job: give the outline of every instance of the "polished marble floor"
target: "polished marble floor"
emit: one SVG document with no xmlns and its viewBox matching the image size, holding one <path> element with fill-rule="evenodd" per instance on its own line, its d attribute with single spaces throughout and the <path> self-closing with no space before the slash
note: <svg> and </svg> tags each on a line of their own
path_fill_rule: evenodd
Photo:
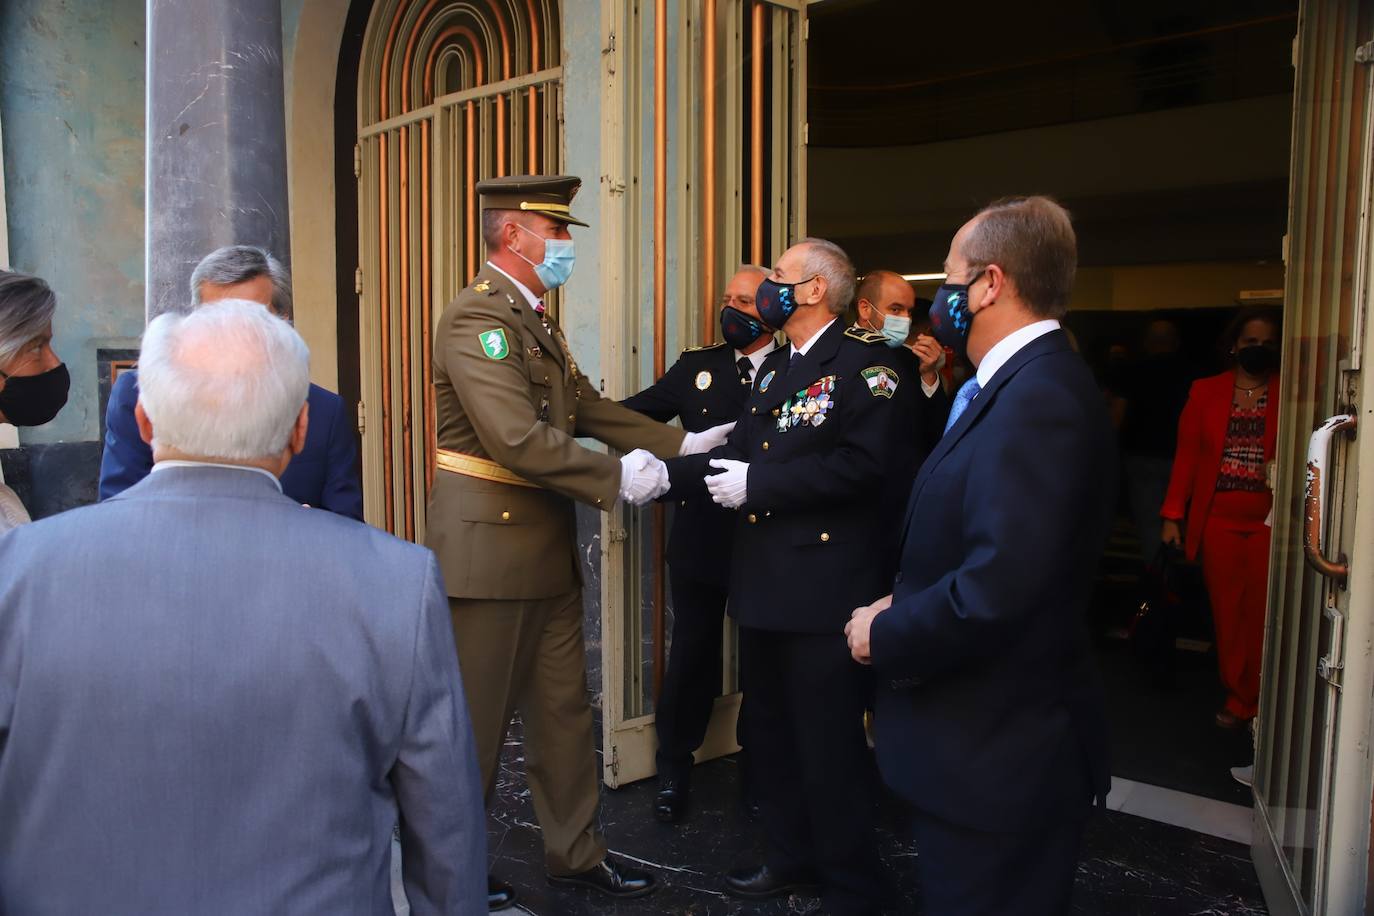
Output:
<svg viewBox="0 0 1374 916">
<path fill-rule="evenodd" d="M 523 778 L 519 744 L 513 740 L 507 749 L 488 836 L 496 873 L 515 885 L 521 897 L 516 911 L 547 916 L 686 914 L 697 916 L 812 914 L 820 912 L 816 900 L 797 898 L 757 904 L 733 900 L 719 891 L 720 873 L 747 859 L 755 828 L 738 804 L 738 771 L 734 760 L 727 758 L 697 767 L 694 780 L 694 806 L 688 821 L 676 827 L 659 824 L 648 816 L 654 785 L 649 781 L 617 790 L 603 790 L 602 819 L 612 850 L 640 862 L 657 874 L 664 886 L 653 897 L 613 904 L 582 891 L 551 887 L 544 879 L 539 833 Z M 1266 912 L 1245 845 L 1111 810 L 1098 814 L 1091 823 L 1077 880 L 1073 913 L 1096 916 L 1181 916 L 1188 914 L 1249 916 Z M 891 879 L 889 914 L 919 914 L 913 864 L 916 852 L 905 835 L 901 805 L 888 797 L 880 810 L 881 853 Z"/>
</svg>

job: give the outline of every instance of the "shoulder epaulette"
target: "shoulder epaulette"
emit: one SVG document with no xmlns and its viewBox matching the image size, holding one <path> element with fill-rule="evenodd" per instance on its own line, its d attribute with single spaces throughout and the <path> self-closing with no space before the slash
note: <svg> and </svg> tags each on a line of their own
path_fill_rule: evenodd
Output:
<svg viewBox="0 0 1374 916">
<path fill-rule="evenodd" d="M 716 343 L 698 346 L 688 347 L 683 350 L 683 353 L 697 352 L 710 350 L 726 346 L 725 342 L 716 342 Z"/>
<path fill-rule="evenodd" d="M 882 334 L 854 326 L 850 326 L 844 330 L 844 336 L 870 345 L 884 342 L 887 338 Z"/>
</svg>

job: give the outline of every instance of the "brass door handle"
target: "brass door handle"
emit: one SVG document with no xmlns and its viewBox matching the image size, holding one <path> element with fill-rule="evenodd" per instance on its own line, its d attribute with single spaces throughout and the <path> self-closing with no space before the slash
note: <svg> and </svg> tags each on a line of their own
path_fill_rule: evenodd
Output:
<svg viewBox="0 0 1374 916">
<path fill-rule="evenodd" d="M 1348 559 L 1344 553 L 1339 553 L 1334 561 L 1327 558 L 1325 540 L 1325 512 L 1328 494 L 1327 482 L 1331 458 L 1330 449 L 1332 437 L 1338 432 L 1347 431 L 1352 438 L 1357 425 L 1356 416 L 1349 414 L 1341 414 L 1329 418 L 1310 435 L 1308 452 L 1303 535 L 1305 557 L 1309 565 L 1320 574 L 1332 579 L 1344 588 L 1349 574 Z"/>
</svg>

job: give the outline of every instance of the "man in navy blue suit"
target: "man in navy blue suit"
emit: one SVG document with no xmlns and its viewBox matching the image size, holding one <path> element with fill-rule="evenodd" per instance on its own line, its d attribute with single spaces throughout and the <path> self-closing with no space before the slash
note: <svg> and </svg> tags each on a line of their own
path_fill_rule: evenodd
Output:
<svg viewBox="0 0 1374 916">
<path fill-rule="evenodd" d="M 292 460 L 280 479 L 284 494 L 298 502 L 362 520 L 363 510 L 354 431 L 342 399 L 336 394 L 311 383 L 308 395 L 309 424 L 305 446 Z M 266 251 L 252 246 L 227 246 L 204 257 L 191 275 L 192 307 L 226 298 L 261 302 L 280 317 L 291 319 L 290 281 L 284 267 Z M 123 372 L 113 385 L 106 411 L 106 432 L 100 472 L 99 496 L 102 501 L 119 494 L 147 476 L 154 464 L 151 449 L 140 437 L 134 411 L 138 398 L 137 371 Z"/>
<path fill-rule="evenodd" d="M 1109 783 L 1104 702 L 1085 623 L 1096 567 L 1106 539 L 1114 493 L 1114 445 L 1109 421 L 1094 379 L 1058 324 L 1067 310 L 1076 267 L 1076 240 L 1067 212 L 1047 197 L 1027 197 L 994 202 L 963 226 L 953 239 L 946 263 L 947 278 L 930 309 L 937 339 L 966 353 L 978 371 L 955 396 L 946 432 L 923 466 L 913 487 L 893 594 L 855 611 L 846 629 L 852 654 L 877 672 L 876 745 L 883 778 L 915 807 L 914 825 L 924 916 L 1005 916 L 1067 913 L 1084 829 L 1094 799 L 1104 799 Z"/>
</svg>

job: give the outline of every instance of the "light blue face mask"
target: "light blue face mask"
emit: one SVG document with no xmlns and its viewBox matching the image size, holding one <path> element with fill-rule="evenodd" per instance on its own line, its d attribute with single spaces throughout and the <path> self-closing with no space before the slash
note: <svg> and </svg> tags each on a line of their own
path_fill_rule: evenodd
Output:
<svg viewBox="0 0 1374 916">
<path fill-rule="evenodd" d="M 910 333 L 912 321 L 910 317 L 889 314 L 885 314 L 883 324 L 880 329 L 872 329 L 887 338 L 885 342 L 889 348 L 895 348 L 903 346 Z"/>
<path fill-rule="evenodd" d="M 545 249 L 543 260 L 537 264 L 512 249 L 512 252 L 532 266 L 546 291 L 556 289 L 566 283 L 572 273 L 575 262 L 575 247 L 572 239 L 561 239 L 543 238 Z M 542 237 L 517 223 L 518 228 L 538 238 Z"/>
</svg>

